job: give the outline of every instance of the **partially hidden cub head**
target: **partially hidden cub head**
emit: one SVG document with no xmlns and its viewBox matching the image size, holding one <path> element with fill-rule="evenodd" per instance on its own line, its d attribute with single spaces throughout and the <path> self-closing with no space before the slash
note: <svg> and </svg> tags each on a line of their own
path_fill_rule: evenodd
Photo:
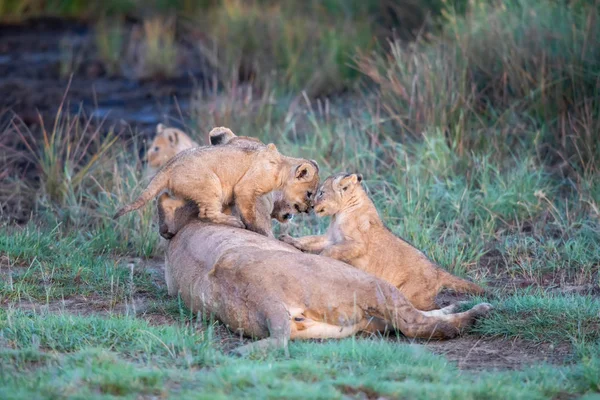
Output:
<svg viewBox="0 0 600 400">
<path fill-rule="evenodd" d="M 156 128 L 156 135 L 149 147 L 146 158 L 149 167 L 156 169 L 161 167 L 177 154 L 182 151 L 197 146 L 184 132 L 176 128 L 167 127 L 162 124 L 158 124 Z"/>
<path fill-rule="evenodd" d="M 271 218 L 275 219 L 281 223 L 286 223 L 293 219 L 294 214 L 296 214 L 296 210 L 288 203 L 284 197 L 282 192 L 276 191 L 272 192 L 273 200 L 273 209 L 271 213 Z"/>
<path fill-rule="evenodd" d="M 316 194 L 314 204 L 314 212 L 320 217 L 335 215 L 346 207 L 350 199 L 355 199 L 355 195 L 356 191 L 363 191 L 362 184 L 362 174 L 337 173 L 327 178 L 321 185 Z"/>
<path fill-rule="evenodd" d="M 319 183 L 319 167 L 315 160 L 296 159 L 292 159 L 289 178 L 284 184 L 282 191 L 284 196 L 297 212 L 307 212 L 311 209 L 314 196 L 317 190 Z"/>
<path fill-rule="evenodd" d="M 157 203 L 159 223 L 159 232 L 162 237 L 166 239 L 170 239 L 182 228 L 191 221 L 197 219 L 198 211 L 197 204 L 192 201 L 188 201 L 181 199 L 171 197 L 166 193 L 159 196 Z"/>
</svg>

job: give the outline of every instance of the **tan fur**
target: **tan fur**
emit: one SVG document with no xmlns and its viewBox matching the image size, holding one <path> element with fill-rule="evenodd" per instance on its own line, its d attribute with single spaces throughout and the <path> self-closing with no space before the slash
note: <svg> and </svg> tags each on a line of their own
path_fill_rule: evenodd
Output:
<svg viewBox="0 0 600 400">
<path fill-rule="evenodd" d="M 256 202 L 259 197 L 276 190 L 281 190 L 287 200 L 300 212 L 306 211 L 310 206 L 311 200 L 310 196 L 315 192 L 319 181 L 317 165 L 313 161 L 282 156 L 273 143 L 263 148 L 253 149 L 231 146 L 198 147 L 186 150 L 176 155 L 156 174 L 147 187 L 135 201 L 119 210 L 113 218 L 117 218 L 126 213 L 140 208 L 166 188 L 175 196 L 196 202 L 199 209 L 199 218 L 207 221 L 239 227 L 244 227 L 265 235 L 269 233 L 256 225 Z M 235 217 L 223 213 L 223 207 L 234 202 L 234 198 L 236 207 L 241 217 L 241 221 Z"/>
<path fill-rule="evenodd" d="M 156 128 L 156 135 L 149 147 L 146 155 L 147 165 L 151 172 L 155 172 L 169 161 L 173 157 L 182 151 L 200 146 L 182 131 L 176 128 L 171 128 L 159 123 Z"/>
<path fill-rule="evenodd" d="M 326 234 L 321 236 L 311 236 L 295 239 L 286 235 L 280 236 L 281 240 L 304 251 L 315 253 L 342 261 L 391 283 L 400 290 L 415 307 L 421 310 L 431 310 L 436 308 L 435 297 L 443 287 L 461 292 L 481 294 L 485 291 L 476 284 L 456 277 L 440 268 L 423 253 L 404 240 L 396 236 L 384 226 L 373 203 L 361 185 L 362 176 L 342 173 L 331 176 L 324 181 L 316 195 L 314 206 L 315 213 L 320 216 L 332 215 L 332 220 Z"/>
<path fill-rule="evenodd" d="M 261 340 L 239 348 L 238 352 L 244 354 L 257 349 L 287 348 L 288 339 L 333 338 L 345 337 L 362 330 L 370 330 L 371 320 L 375 319 L 400 331 L 408 337 L 429 338 L 450 338 L 457 335 L 478 317 L 487 314 L 491 308 L 490 304 L 482 303 L 463 313 L 449 314 L 454 308 L 443 309 L 433 313 L 419 311 L 391 284 L 337 260 L 304 253 L 284 243 L 244 230 L 196 221 L 197 209 L 194 203 L 170 199 L 165 193 L 159 200 L 159 213 L 161 224 L 161 233 L 168 232 L 171 238 L 167 251 L 165 275 L 170 296 L 180 294 L 186 305 L 194 312 L 215 316 L 235 332 Z"/>
<path fill-rule="evenodd" d="M 286 223 L 296 212 L 292 206 L 286 201 L 282 191 L 274 191 L 260 197 L 257 201 L 257 219 L 256 223 L 260 230 L 267 232 L 267 236 L 274 237 L 272 233 L 272 219 L 276 219 L 281 223 Z M 209 138 L 211 145 L 216 146 L 228 145 L 257 150 L 265 148 L 265 144 L 255 138 L 243 136 L 238 136 L 228 128 L 224 127 L 215 127 L 209 133 Z M 232 203 L 224 212 L 235 215 L 239 215 L 239 213 Z"/>
</svg>

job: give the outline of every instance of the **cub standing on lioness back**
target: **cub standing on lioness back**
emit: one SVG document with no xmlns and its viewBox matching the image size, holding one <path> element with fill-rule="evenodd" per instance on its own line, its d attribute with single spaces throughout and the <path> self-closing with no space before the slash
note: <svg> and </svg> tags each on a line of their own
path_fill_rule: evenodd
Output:
<svg viewBox="0 0 600 400">
<path fill-rule="evenodd" d="M 267 232 L 269 237 L 274 237 L 272 230 L 273 230 L 272 219 L 275 219 L 282 224 L 288 222 L 298 210 L 294 210 L 285 199 L 284 194 L 280 191 L 274 191 L 260 197 L 257 201 L 257 225 L 263 230 Z M 215 127 L 209 133 L 209 141 L 212 146 L 234 146 L 251 149 L 262 149 L 266 145 L 256 138 L 244 136 L 238 136 L 228 128 L 224 127 Z M 234 206 L 232 209 L 225 209 L 227 213 L 231 212 L 234 216 L 238 213 Z M 310 160 L 316 165 L 316 161 Z"/>
<path fill-rule="evenodd" d="M 201 147 L 190 149 L 180 153 L 169 161 L 155 176 L 141 195 L 132 203 L 119 210 L 113 218 L 117 218 L 128 212 L 139 209 L 163 190 L 168 189 L 173 195 L 196 202 L 199 210 L 199 218 L 215 223 L 225 224 L 237 227 L 244 227 L 264 235 L 269 234 L 256 225 L 256 202 L 259 197 L 274 190 L 281 190 L 288 201 L 300 212 L 304 212 L 310 207 L 311 197 L 319 183 L 318 166 L 312 161 L 282 156 L 272 143 L 263 148 L 254 149 L 231 146 Z M 243 221 L 223 213 L 223 207 L 234 202 Z"/>
<path fill-rule="evenodd" d="M 427 311 L 436 309 L 435 298 L 441 289 L 445 287 L 461 292 L 481 294 L 485 291 L 476 284 L 456 277 L 438 267 L 420 251 L 402 239 L 397 237 L 385 227 L 379 216 L 376 208 L 361 185 L 362 175 L 339 173 L 326 179 L 318 190 L 314 204 L 315 213 L 321 217 L 332 215 L 332 220 L 326 234 L 321 236 L 309 236 L 296 239 L 286 235 L 279 236 L 281 240 L 296 247 L 301 250 L 318 254 L 340 260 L 389 282 L 396 286 L 417 309 Z"/>
</svg>

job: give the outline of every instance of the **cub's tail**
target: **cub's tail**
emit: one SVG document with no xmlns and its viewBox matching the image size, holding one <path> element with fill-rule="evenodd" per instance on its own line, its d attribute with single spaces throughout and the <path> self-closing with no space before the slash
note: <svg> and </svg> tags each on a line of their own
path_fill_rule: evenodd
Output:
<svg viewBox="0 0 600 400">
<path fill-rule="evenodd" d="M 153 198 L 157 196 L 162 190 L 166 188 L 169 180 L 169 177 L 164 168 L 163 170 L 159 171 L 151 181 L 148 186 L 140 195 L 135 201 L 124 207 L 118 210 L 116 214 L 113 217 L 113 219 L 117 219 L 123 215 L 127 213 L 138 209 L 145 205 L 149 201 Z"/>
<path fill-rule="evenodd" d="M 451 274 L 444 271 L 443 278 L 443 286 L 447 288 L 451 289 L 457 292 L 481 295 L 486 293 L 485 289 L 475 283 L 457 277 Z"/>
</svg>

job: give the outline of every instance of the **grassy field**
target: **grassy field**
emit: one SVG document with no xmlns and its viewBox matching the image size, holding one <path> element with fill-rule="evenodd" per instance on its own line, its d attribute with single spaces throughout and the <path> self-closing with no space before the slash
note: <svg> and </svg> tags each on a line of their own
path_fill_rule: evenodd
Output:
<svg viewBox="0 0 600 400">
<path fill-rule="evenodd" d="M 0 248 L 0 398 L 320 398 L 441 398 L 472 399 L 600 398 L 600 28 L 598 3 L 541 1 L 471 2 L 469 10 L 460 13 L 438 7 L 430 30 L 408 44 L 401 39 L 384 42 L 360 16 L 380 14 L 355 2 L 326 1 L 328 14 L 311 1 L 304 18 L 294 7 L 227 1 L 223 7 L 210 6 L 211 14 L 219 22 L 207 27 L 217 44 L 243 39 L 244 46 L 211 55 L 226 67 L 216 72 L 219 90 L 198 89 L 193 113 L 183 117 L 191 135 L 201 142 L 214 125 L 225 125 L 240 133 L 276 143 L 282 153 L 316 159 L 325 175 L 340 171 L 361 172 L 383 219 L 393 232 L 409 240 L 447 270 L 490 288 L 489 300 L 496 309 L 463 337 L 439 345 L 392 336 L 363 335 L 340 341 L 292 342 L 289 360 L 281 354 L 236 359 L 229 351 L 244 341 L 207 316 L 192 315 L 179 300 L 168 296 L 162 274 L 163 255 L 152 206 L 114 221 L 110 218 L 119 206 L 133 199 L 147 181 L 137 149 L 144 145 L 138 135 L 127 141 L 96 119 L 59 110 L 52 126 L 29 126 L 16 117 L 2 127 L 0 154 L 2 161 Z M 114 27 L 99 21 L 98 51 L 117 72 L 120 58 L 112 52 Z M 293 236 L 323 232 L 329 222 L 301 215 L 287 228 Z M 333 30 L 310 28 L 311 16 L 327 19 L 340 13 Z M 19 14 L 9 0 L 0 4 L 11 18 Z M 17 223 L 12 213 L 29 214 L 28 223 Z M 27 180 L 19 167 L 30 170 Z M 251 80 L 241 79 L 250 70 Z"/>
</svg>

